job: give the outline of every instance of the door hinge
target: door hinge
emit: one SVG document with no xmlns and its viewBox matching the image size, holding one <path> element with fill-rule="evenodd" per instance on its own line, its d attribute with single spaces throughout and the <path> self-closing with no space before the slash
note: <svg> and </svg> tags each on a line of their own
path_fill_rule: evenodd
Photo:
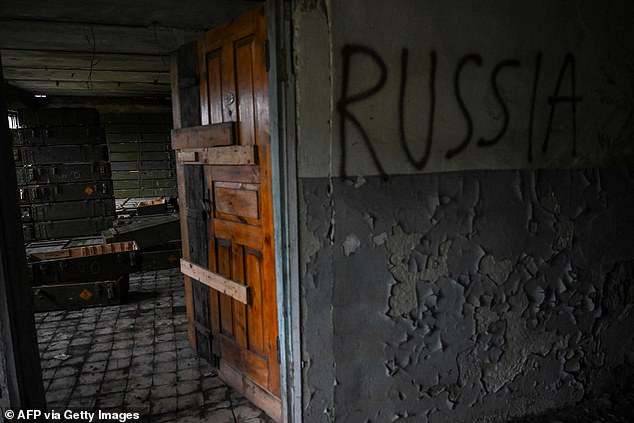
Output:
<svg viewBox="0 0 634 423">
<path fill-rule="evenodd" d="M 276 338 L 277 353 L 276 351 L 277 364 L 281 364 L 281 358 L 280 343 L 280 339 L 278 335 Z"/>
</svg>

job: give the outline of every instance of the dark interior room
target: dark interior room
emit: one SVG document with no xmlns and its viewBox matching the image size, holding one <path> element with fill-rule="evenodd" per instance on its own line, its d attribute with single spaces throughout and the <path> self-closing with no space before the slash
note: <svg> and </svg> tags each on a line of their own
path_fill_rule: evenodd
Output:
<svg viewBox="0 0 634 423">
<path fill-rule="evenodd" d="M 4 114 L 0 129 L 0 423 L 23 420 L 56 422 L 371 423 L 634 422 L 634 28 L 634 3 L 628 0 L 515 1 L 323 0 L 93 0 L 32 0 L 0 3 L 0 114 Z"/>
</svg>

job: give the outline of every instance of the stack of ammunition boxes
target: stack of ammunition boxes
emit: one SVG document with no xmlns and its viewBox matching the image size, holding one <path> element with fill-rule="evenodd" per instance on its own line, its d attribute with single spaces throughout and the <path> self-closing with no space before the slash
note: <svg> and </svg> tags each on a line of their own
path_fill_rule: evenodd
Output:
<svg viewBox="0 0 634 423">
<path fill-rule="evenodd" d="M 124 301 L 129 288 L 129 274 L 140 270 L 140 255 L 137 244 L 131 241 L 104 245 L 93 245 L 71 248 L 45 248 L 31 248 L 28 254 L 29 269 L 32 275 L 34 302 L 35 311 L 46 311 L 120 304 Z"/>
<path fill-rule="evenodd" d="M 115 197 L 120 198 L 140 198 L 169 196 L 176 197 L 177 191 L 176 172 L 174 154 L 170 143 L 171 113 L 103 113 L 100 118 L 107 137 L 114 183 Z"/>
<path fill-rule="evenodd" d="M 80 108 L 61 108 L 19 111 L 20 129 L 13 129 L 13 141 L 25 241 L 65 238 L 98 234 L 104 229 L 111 226 L 115 215 L 115 208 L 111 173 L 104 131 L 99 126 L 99 116 L 97 110 Z"/>
</svg>

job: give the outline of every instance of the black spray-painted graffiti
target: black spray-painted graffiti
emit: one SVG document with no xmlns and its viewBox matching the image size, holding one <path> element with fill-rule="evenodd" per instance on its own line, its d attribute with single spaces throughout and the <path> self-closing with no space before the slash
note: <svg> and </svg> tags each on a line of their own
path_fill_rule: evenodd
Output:
<svg viewBox="0 0 634 423">
<path fill-rule="evenodd" d="M 345 45 L 342 50 L 343 62 L 341 96 L 337 104 L 337 109 L 339 116 L 339 132 L 342 152 L 341 175 L 346 176 L 348 122 L 354 126 L 363 140 L 379 173 L 385 177 L 387 174 L 367 131 L 359 119 L 350 109 L 353 104 L 365 101 L 377 94 L 384 88 L 388 77 L 388 67 L 379 53 L 365 45 Z M 437 101 L 436 84 L 438 63 L 436 50 L 430 52 L 429 86 L 429 99 L 430 107 L 428 129 L 423 154 L 416 158 L 407 139 L 404 119 L 405 113 L 405 99 L 407 91 L 409 50 L 405 48 L 401 52 L 399 96 L 398 107 L 400 145 L 409 163 L 418 170 L 424 169 L 429 160 L 433 141 L 436 106 Z M 576 95 L 575 60 L 573 54 L 567 54 L 564 59 L 552 95 L 547 98 L 550 109 L 546 132 L 541 148 L 542 155 L 547 152 L 556 109 L 559 105 L 567 104 L 571 107 L 572 115 L 571 156 L 577 156 L 576 105 L 582 98 Z M 468 67 L 481 67 L 485 61 L 479 54 L 468 54 L 460 59 L 453 74 L 453 83 L 454 95 L 466 124 L 466 134 L 459 143 L 445 152 L 445 159 L 450 160 L 463 152 L 470 144 L 473 138 L 474 126 L 472 115 L 464 100 L 460 85 L 461 77 Z M 503 72 L 509 72 L 521 66 L 518 59 L 505 59 L 496 64 L 491 72 L 490 81 L 494 96 L 502 111 L 502 119 L 501 126 L 495 136 L 488 139 L 481 137 L 477 140 L 477 146 L 484 148 L 494 146 L 502 139 L 508 130 L 510 117 L 509 109 L 500 90 L 499 76 Z M 350 80 L 354 76 L 351 68 L 353 56 L 364 56 L 372 61 L 378 67 L 379 77 L 373 85 L 363 91 L 353 94 L 349 93 Z M 542 69 L 542 54 L 538 53 L 535 58 L 534 73 L 528 128 L 528 139 L 527 158 L 530 163 L 533 159 L 533 148 L 535 113 L 537 95 Z M 567 75 L 570 84 L 569 95 L 562 94 L 564 81 Z"/>
</svg>

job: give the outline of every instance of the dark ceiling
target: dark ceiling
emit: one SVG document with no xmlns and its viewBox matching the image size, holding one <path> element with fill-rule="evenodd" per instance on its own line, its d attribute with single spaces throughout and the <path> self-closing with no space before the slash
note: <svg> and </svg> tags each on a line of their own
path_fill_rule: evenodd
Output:
<svg viewBox="0 0 634 423">
<path fill-rule="evenodd" d="M 22 1 L 3 1 L 0 5 L 0 47 L 5 79 L 9 84 L 36 94 L 69 96 L 154 97 L 169 97 L 169 78 L 170 54 L 181 45 L 196 38 L 203 31 L 230 20 L 244 11 L 255 6 L 255 1 L 239 0 L 26 0 Z"/>
</svg>

